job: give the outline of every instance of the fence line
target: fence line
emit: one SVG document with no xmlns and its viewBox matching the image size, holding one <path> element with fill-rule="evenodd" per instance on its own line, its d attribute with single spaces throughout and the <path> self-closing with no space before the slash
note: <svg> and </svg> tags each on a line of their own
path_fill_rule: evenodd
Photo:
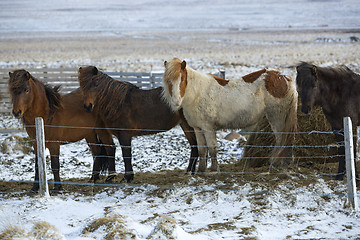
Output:
<svg viewBox="0 0 360 240">
<path fill-rule="evenodd" d="M 303 148 L 327 148 L 325 149 L 334 148 L 340 146 L 344 146 L 344 142 L 340 143 L 342 144 L 337 145 L 333 144 L 321 145 L 290 145 L 284 147 Z M 294 156 L 294 159 L 305 159 L 310 158 L 317 159 L 336 158 L 345 155 L 334 155 L 318 156 Z M 250 148 L 279 148 L 285 146 L 275 145 L 256 145 L 242 144 L 239 148 L 249 147 Z M 45 140 L 46 143 L 55 143 L 66 144 L 73 143 L 68 141 L 50 140 Z M 87 145 L 100 146 L 110 147 L 114 145 L 111 145 L 99 143 L 86 143 Z M 269 156 L 259 156 L 255 157 L 240 157 L 243 159 L 258 159 L 269 158 Z M 76 128 L 78 127 L 73 126 L 60 126 L 46 125 L 44 126 L 53 127 Z M 272 132 L 246 132 L 246 134 L 256 133 L 267 134 L 275 134 Z M 32 143 L 36 140 L 27 140 L 25 141 L 15 141 L 18 143 Z M 141 131 L 138 129 L 120 129 L 115 128 L 117 130 L 130 131 L 128 130 Z M 295 134 L 309 134 L 315 131 L 310 131 L 312 132 L 308 132 L 294 133 Z M 322 134 L 334 134 L 331 132 L 320 132 Z M 97 129 L 110 129 L 114 130 L 114 128 L 96 128 Z M 280 132 L 276 134 L 289 134 L 286 132 Z M 117 144 L 116 147 L 123 147 L 125 146 Z M 207 146 L 201 146 L 197 145 L 197 147 L 209 147 Z M 160 130 L 152 130 L 158 132 Z M 161 130 L 164 132 L 169 130 Z M 232 155 L 239 155 L 237 154 L 229 154 Z M 33 124 L 31 127 L 35 127 Z M 245 132 L 241 132 L 242 135 Z M 55 156 L 54 154 L 49 156 Z M 284 159 L 288 157 L 283 157 Z M 60 157 L 61 155 L 56 156 Z M 279 157 L 277 158 L 283 158 Z"/>
<path fill-rule="evenodd" d="M 299 160 L 302 159 L 325 159 L 324 163 L 322 164 L 324 165 L 322 171 L 325 169 L 326 159 L 336 158 L 341 156 L 342 157 L 344 156 L 342 155 L 332 155 L 328 156 L 294 156 L 295 161 L 296 159 L 298 160 L 296 164 L 296 170 L 299 166 Z M 263 157 L 243 157 L 241 158 L 245 160 L 243 171 L 235 172 L 225 172 L 215 173 L 218 174 L 228 174 L 235 175 L 258 174 L 262 174 L 258 172 L 256 173 L 245 172 L 245 168 L 248 160 L 253 159 L 265 158 L 269 158 L 269 156 L 265 156 Z M 303 175 L 298 171 L 294 173 L 283 173 L 269 172 L 269 175 L 276 176 L 279 174 L 282 175 L 286 174 L 287 175 Z M 311 145 L 307 146 L 302 145 L 300 146 L 293 145 L 290 147 L 307 147 L 311 148 L 316 147 L 324 147 L 328 148 L 331 147 L 335 147 L 334 145 L 312 146 Z M 322 176 L 336 176 L 336 174 L 320 172 L 319 175 L 314 175 L 312 174 L 308 176 L 311 176 L 317 177 Z M 110 185 L 99 184 L 99 186 L 111 186 L 113 187 L 118 185 L 116 184 L 108 184 Z M 68 184 L 76 185 L 76 184 L 80 185 L 84 185 L 83 183 L 79 182 L 80 183 L 72 182 Z M 73 126 L 50 126 L 53 127 L 69 127 L 74 128 Z M 308 132 L 300 133 L 301 134 L 309 134 L 314 133 L 314 131 L 310 131 L 312 132 Z M 255 146 L 258 147 L 281 147 L 279 146 Z M 53 142 L 68 143 L 70 142 L 62 141 L 51 141 Z M 269 134 L 273 134 L 273 132 L 259 132 L 262 133 Z M 321 132 L 323 134 L 327 134 L 329 133 L 334 134 L 331 132 Z M 91 183 L 88 184 L 92 186 L 98 186 Z M 244 145 L 247 146 L 253 147 L 252 145 Z M 130 129 L 122 129 L 127 131 Z M 122 184 L 118 186 L 126 186 Z M 162 174 L 160 173 L 152 173 L 155 174 Z M 229 155 L 234 155 L 230 153 L 229 153 Z M 26 142 L 31 142 L 29 141 L 23 141 Z M 278 133 L 281 134 L 285 134 L 283 133 Z M 254 132 L 250 132 L 248 133 L 252 133 Z M 293 133 L 296 134 L 298 133 Z M 97 144 L 100 145 L 102 144 Z M 286 158 L 288 157 L 283 157 Z"/>
<path fill-rule="evenodd" d="M 72 126 L 46 125 L 44 125 L 44 127 L 55 128 L 60 128 L 81 129 L 85 129 L 104 130 L 125 131 L 145 131 L 152 132 L 150 131 L 158 132 L 162 132 L 169 131 L 169 129 L 145 129 L 139 128 L 135 129 L 125 128 L 111 128 L 103 127 L 105 128 L 99 127 L 90 127 Z M 247 131 L 247 132 L 239 130 L 239 131 L 242 135 L 257 134 L 292 134 L 296 135 L 301 134 L 305 134 L 309 135 L 314 134 L 335 134 L 331 131 L 321 131 L 313 130 L 309 132 L 277 132 L 275 133 L 271 131 L 272 132 L 267 132 L 263 131 L 259 132 L 255 131 Z M 202 130 L 198 131 L 194 130 L 187 130 L 183 132 L 187 132 L 217 132 L 220 130 L 209 131 L 211 130 Z M 35 125 L 24 125 L 24 128 L 28 127 L 32 127 L 35 128 Z M 338 134 L 342 135 L 343 130 L 342 128 Z M 353 135 L 356 136 L 358 135 Z"/>
<path fill-rule="evenodd" d="M 60 92 L 64 94 L 69 93 L 73 91 L 79 87 L 78 76 L 78 68 L 43 68 L 39 69 L 35 68 L 28 68 L 27 71 L 39 80 L 52 86 L 61 85 Z M 129 82 L 143 89 L 149 89 L 158 87 L 162 86 L 162 80 L 163 72 L 126 72 L 104 71 L 104 73 L 117 80 Z M 10 101 L 10 96 L 8 90 L 8 83 L 9 75 L 8 73 L 15 70 L 11 68 L 0 68 L 0 97 L 1 95 L 0 104 L 0 113 L 5 113 L 9 114 L 11 112 Z M 225 78 L 225 71 L 221 70 L 215 75 Z"/>
</svg>

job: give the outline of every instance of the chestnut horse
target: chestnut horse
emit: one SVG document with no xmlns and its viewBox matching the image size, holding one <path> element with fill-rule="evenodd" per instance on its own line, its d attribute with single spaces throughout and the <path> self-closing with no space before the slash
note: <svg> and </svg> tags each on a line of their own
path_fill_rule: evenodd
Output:
<svg viewBox="0 0 360 240">
<path fill-rule="evenodd" d="M 325 116 L 332 128 L 336 141 L 338 144 L 338 162 L 339 160 L 338 172 L 336 176 L 336 180 L 342 180 L 345 172 L 345 150 L 343 142 L 344 141 L 343 128 L 343 117 L 350 117 L 353 124 L 353 133 L 356 133 L 356 126 L 360 126 L 360 109 L 358 105 L 360 102 L 360 76 L 346 67 L 337 68 L 323 67 L 319 67 L 310 63 L 302 62 L 296 67 L 297 73 L 296 81 L 299 91 L 302 106 L 301 111 L 305 114 L 310 114 L 313 107 L 317 105 L 321 107 Z M 356 156 L 356 150 L 354 147 L 354 156 Z"/>
<path fill-rule="evenodd" d="M 132 165 L 131 141 L 132 137 L 137 136 L 153 134 L 169 130 L 179 124 L 183 130 L 188 141 L 191 147 L 190 159 L 187 171 L 194 172 L 198 155 L 196 138 L 192 128 L 188 125 L 180 111 L 173 112 L 163 100 L 161 96 L 162 92 L 162 88 L 158 88 L 147 90 L 143 90 L 128 82 L 118 81 L 105 74 L 93 66 L 79 67 L 79 77 L 80 88 L 84 95 L 85 100 L 84 107 L 90 111 L 94 110 L 101 118 L 105 124 L 118 139 L 122 149 L 122 154 L 125 165 L 125 174 L 123 180 L 130 182 L 134 176 Z"/>
<path fill-rule="evenodd" d="M 36 138 L 35 117 L 41 117 L 44 119 L 45 131 L 45 146 L 49 149 L 51 157 L 51 166 L 54 177 L 54 190 L 57 191 L 62 189 L 60 181 L 59 170 L 60 166 L 59 163 L 60 145 L 70 142 L 75 142 L 85 138 L 90 148 L 94 158 L 93 171 L 91 180 L 96 181 L 99 177 L 99 172 L 108 166 L 111 177 L 115 172 L 115 147 L 111 134 L 104 130 L 95 130 L 90 128 L 104 128 L 103 124 L 94 114 L 88 113 L 81 107 L 83 99 L 79 89 L 62 96 L 58 92 L 59 86 L 52 88 L 42 83 L 25 70 L 17 70 L 13 72 L 9 72 L 9 91 L 11 96 L 13 111 L 13 115 L 17 118 L 21 119 L 29 136 L 33 141 L 33 145 L 36 157 L 35 160 L 35 181 L 31 191 L 35 192 L 39 189 L 38 179 L 39 181 L 38 170 Z"/>
<path fill-rule="evenodd" d="M 289 77 L 282 75 L 277 71 L 264 69 L 247 75 L 238 80 L 225 80 L 210 74 L 200 73 L 187 66 L 185 61 L 175 58 L 168 62 L 164 61 L 165 69 L 163 80 L 164 88 L 164 98 L 174 111 L 182 110 L 187 121 L 195 130 L 197 141 L 200 147 L 198 149 L 200 158 L 199 171 L 205 173 L 207 166 L 207 151 L 212 160 L 211 171 L 218 171 L 216 131 L 220 129 L 233 129 L 248 128 L 253 126 L 266 116 L 275 135 L 276 145 L 271 155 L 270 166 L 277 166 L 289 162 L 292 158 L 292 145 L 297 125 L 297 94 L 295 82 Z"/>
</svg>

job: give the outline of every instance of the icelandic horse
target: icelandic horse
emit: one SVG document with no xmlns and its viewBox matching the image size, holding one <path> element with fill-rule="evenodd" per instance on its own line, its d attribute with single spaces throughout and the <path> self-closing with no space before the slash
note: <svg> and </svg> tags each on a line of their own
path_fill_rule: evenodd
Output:
<svg viewBox="0 0 360 240">
<path fill-rule="evenodd" d="M 211 158 L 211 171 L 218 171 L 216 131 L 222 129 L 242 129 L 252 127 L 266 116 L 275 135 L 276 145 L 271 153 L 270 166 L 279 166 L 292 160 L 292 145 L 297 127 L 297 101 L 298 97 L 295 83 L 292 78 L 281 74 L 275 70 L 264 69 L 249 74 L 237 80 L 225 80 L 210 74 L 201 73 L 187 66 L 185 61 L 175 58 L 168 62 L 164 61 L 165 71 L 163 77 L 164 92 L 163 96 L 173 111 L 183 110 L 184 115 L 190 126 L 194 128 L 197 141 L 199 145 L 198 149 L 200 158 L 198 172 L 205 172 L 207 167 L 207 151 Z"/>
<path fill-rule="evenodd" d="M 103 129 L 103 124 L 94 114 L 86 112 L 81 106 L 84 101 L 79 89 L 65 95 L 60 95 L 58 86 L 52 88 L 33 77 L 28 71 L 21 69 L 9 73 L 10 78 L 8 83 L 12 104 L 12 112 L 15 117 L 21 120 L 29 136 L 33 141 L 33 145 L 35 156 L 35 180 L 31 192 L 37 192 L 39 188 L 39 181 L 37 153 L 35 118 L 42 117 L 44 121 L 45 141 L 45 147 L 49 149 L 51 160 L 51 166 L 54 177 L 54 191 L 60 191 L 62 187 L 60 180 L 60 166 L 59 161 L 60 149 L 60 145 L 78 141 L 85 138 L 92 153 L 94 160 L 92 176 L 90 180 L 95 182 L 99 177 L 100 170 L 109 170 L 108 182 L 115 174 L 115 147 L 111 134 Z"/>
<path fill-rule="evenodd" d="M 346 67 L 339 67 L 335 68 L 327 67 L 321 67 L 305 62 L 303 62 L 296 66 L 297 74 L 296 81 L 299 91 L 300 98 L 302 105 L 301 111 L 305 114 L 310 114 L 314 106 L 320 106 L 325 116 L 332 128 L 338 147 L 338 172 L 336 175 L 336 180 L 342 180 L 345 173 L 345 148 L 343 143 L 344 139 L 343 130 L 343 117 L 350 117 L 353 123 L 353 133 L 356 133 L 356 127 L 360 125 L 360 109 L 358 104 L 360 103 L 360 76 Z M 356 156 L 356 147 L 354 147 L 354 156 Z M 358 177 L 358 173 L 356 170 L 356 174 Z"/>
<path fill-rule="evenodd" d="M 183 116 L 182 111 L 172 111 L 162 98 L 162 87 L 146 90 L 144 90 L 128 82 L 115 80 L 108 75 L 100 71 L 94 66 L 79 67 L 78 76 L 81 90 L 84 96 L 84 107 L 89 111 L 93 111 L 100 117 L 112 134 L 118 138 L 122 151 L 122 155 L 125 166 L 125 173 L 123 179 L 130 183 L 134 177 L 132 165 L 132 156 L 131 143 L 132 137 L 153 134 L 170 130 L 179 124 L 183 130 L 191 148 L 190 158 L 187 172 L 194 172 L 198 154 L 196 139 L 193 129 L 188 124 Z"/>
</svg>

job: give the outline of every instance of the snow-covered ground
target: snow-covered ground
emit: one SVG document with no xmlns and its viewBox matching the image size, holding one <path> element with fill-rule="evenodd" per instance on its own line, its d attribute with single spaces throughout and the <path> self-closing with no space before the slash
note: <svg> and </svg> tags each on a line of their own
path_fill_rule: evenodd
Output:
<svg viewBox="0 0 360 240">
<path fill-rule="evenodd" d="M 186 60 L 190 66 L 201 71 L 214 72 L 219 69 L 225 69 L 228 78 L 234 78 L 265 67 L 277 68 L 295 78 L 294 66 L 301 61 L 310 61 L 323 66 L 329 66 L 346 64 L 355 71 L 360 72 L 360 43 L 349 41 L 352 36 L 359 37 L 360 21 L 360 3 L 356 0 L 295 0 L 291 1 L 269 0 L 251 1 L 219 0 L 201 1 L 197 0 L 171 1 L 65 0 L 51 1 L 29 0 L 1 0 L 0 5 L 0 68 L 55 67 L 77 67 L 90 64 L 109 70 L 138 71 L 163 71 L 162 61 L 176 56 Z M 135 178 L 142 173 L 150 172 L 149 178 L 164 178 L 160 185 L 154 181 L 98 187 L 96 191 L 73 191 L 65 184 L 63 193 L 46 198 L 27 196 L 25 190 L 0 192 L 0 239 L 97 239 L 360 239 L 360 215 L 348 206 L 345 182 L 324 179 L 316 174 L 311 176 L 294 175 L 284 179 L 273 176 L 269 181 L 266 174 L 232 174 L 229 178 L 218 176 L 182 175 L 187 166 L 190 151 L 180 127 L 164 133 L 133 139 L 133 150 Z M 0 180 L 2 184 L 11 183 L 20 184 L 33 180 L 34 161 L 25 133 L 0 133 Z M 73 184 L 75 179 L 89 179 L 93 162 L 85 141 L 61 147 L 61 177 L 64 183 Z M 242 155 L 236 141 L 229 141 L 222 139 L 228 132 L 218 132 L 219 162 L 223 164 L 233 163 Z M 15 128 L 21 126 L 13 117 L 0 116 L 0 128 Z M 117 152 L 117 172 L 122 174 L 124 170 L 119 146 Z M 180 179 L 174 182 L 164 170 L 177 170 L 170 172 Z M 17 233 L 19 237 L 10 237 L 10 233 Z M 52 174 L 48 170 L 48 178 L 52 180 Z"/>
<path fill-rule="evenodd" d="M 48 239 L 241 239 L 245 238 L 268 239 L 355 239 L 360 237 L 359 213 L 352 211 L 346 199 L 346 188 L 344 182 L 324 180 L 315 176 L 296 176 L 284 181 L 274 178 L 269 182 L 263 180 L 246 182 L 247 178 L 235 177 L 212 181 L 200 176 L 184 176 L 182 171 L 179 183 L 166 183 L 167 174 L 159 170 L 186 169 L 189 150 L 180 128 L 176 127 L 168 132 L 150 136 L 134 138 L 133 145 L 135 178 L 139 172 L 152 172 L 154 178 L 161 177 L 165 178 L 162 184 L 116 184 L 114 188 L 106 185 L 99 190 L 80 193 L 67 190 L 68 178 L 89 178 L 91 173 L 92 159 L 85 141 L 61 146 L 61 176 L 65 184 L 63 193 L 46 198 L 25 195 L 26 191 L 0 193 L 0 214 L 4 217 L 0 222 L 0 236 L 5 237 L 4 229 L 30 239 L 34 236 L 52 236 Z M 0 154 L 0 178 L 4 181 L 31 181 L 33 177 L 33 154 L 25 150 L 23 144 L 27 145 L 24 133 L 0 135 L 2 150 Z M 220 132 L 218 136 L 220 147 L 220 163 L 226 164 L 236 159 L 242 153 L 237 147 L 237 140 L 229 141 L 222 139 L 226 132 Z M 124 173 L 120 148 L 117 147 L 117 172 Z M 16 127 L 17 120 L 6 118 L 2 121 Z M 53 179 L 49 168 L 48 179 Z"/>
</svg>

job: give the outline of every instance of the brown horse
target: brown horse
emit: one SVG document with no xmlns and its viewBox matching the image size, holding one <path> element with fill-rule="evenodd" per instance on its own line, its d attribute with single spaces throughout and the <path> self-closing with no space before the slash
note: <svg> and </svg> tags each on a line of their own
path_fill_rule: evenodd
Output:
<svg viewBox="0 0 360 240">
<path fill-rule="evenodd" d="M 104 167 L 108 167 L 111 174 L 115 174 L 115 147 L 111 134 L 105 130 L 94 130 L 93 128 L 99 129 L 104 127 L 103 123 L 94 114 L 88 113 L 80 106 L 83 102 L 83 97 L 78 89 L 66 95 L 61 96 L 58 91 L 60 86 L 52 88 L 42 83 L 25 70 L 17 70 L 13 72 L 9 72 L 9 90 L 11 97 L 13 109 L 13 115 L 18 118 L 21 118 L 23 123 L 30 138 L 34 140 L 36 137 L 36 130 L 34 126 L 36 117 L 42 117 L 44 120 L 46 141 L 45 146 L 49 149 L 51 156 L 51 166 L 54 176 L 54 191 L 62 190 L 59 173 L 59 163 L 60 145 L 70 142 L 75 142 L 85 138 L 90 148 L 94 158 L 93 171 L 91 180 L 96 181 L 99 177 L 99 173 Z M 37 191 L 39 187 L 38 164 L 36 159 L 35 164 L 35 180 L 32 191 Z M 35 140 L 33 146 L 37 156 L 37 148 Z M 103 165 L 110 164 L 107 166 Z"/>
<path fill-rule="evenodd" d="M 84 106 L 90 111 L 94 110 L 101 118 L 107 127 L 112 129 L 112 132 L 118 139 L 122 149 L 122 154 L 125 164 L 125 174 L 123 180 L 130 182 L 134 176 L 131 160 L 131 141 L 132 137 L 136 136 L 152 134 L 169 130 L 179 124 L 183 130 L 188 141 L 191 147 L 191 154 L 187 172 L 194 172 L 198 155 L 196 138 L 193 130 L 186 122 L 181 111 L 172 111 L 162 98 L 162 88 L 157 88 L 149 90 L 142 90 L 130 83 L 116 80 L 102 72 L 92 65 L 87 67 L 80 67 L 78 76 L 80 84 L 80 88 L 84 95 L 85 101 Z"/>
<path fill-rule="evenodd" d="M 319 105 L 322 109 L 324 114 L 331 126 L 337 142 L 339 146 L 338 148 L 339 162 L 338 172 L 336 176 L 336 180 L 342 180 L 345 172 L 345 155 L 343 128 L 343 117 L 350 117 L 353 124 L 353 132 L 356 133 L 356 126 L 360 126 L 360 109 L 358 105 L 360 102 L 360 76 L 346 67 L 341 68 L 319 67 L 309 63 L 303 62 L 297 66 L 297 76 L 296 81 L 299 91 L 300 98 L 302 103 L 302 107 L 301 111 L 305 114 L 310 114 L 313 107 Z M 356 152 L 354 147 L 354 156 Z"/>
</svg>

